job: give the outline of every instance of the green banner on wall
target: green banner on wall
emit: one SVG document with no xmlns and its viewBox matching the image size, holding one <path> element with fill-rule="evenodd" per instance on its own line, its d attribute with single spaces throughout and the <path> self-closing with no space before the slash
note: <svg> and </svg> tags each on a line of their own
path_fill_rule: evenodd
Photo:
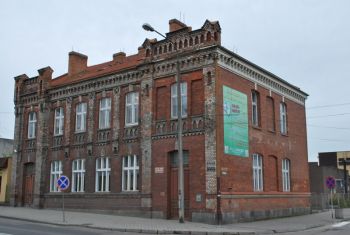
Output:
<svg viewBox="0 0 350 235">
<path fill-rule="evenodd" d="M 249 157 L 249 147 L 248 124 L 247 96 L 247 95 L 226 86 L 223 86 L 223 96 L 224 130 L 224 153 L 226 154 L 244 157 Z"/>
</svg>

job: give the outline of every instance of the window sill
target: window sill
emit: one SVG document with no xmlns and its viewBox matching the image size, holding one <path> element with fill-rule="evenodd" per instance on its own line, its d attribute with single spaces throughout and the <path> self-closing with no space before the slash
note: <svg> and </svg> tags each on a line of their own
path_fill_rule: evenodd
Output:
<svg viewBox="0 0 350 235">
<path fill-rule="evenodd" d="M 262 131 L 262 128 L 259 126 L 252 125 L 252 128 L 257 130 Z"/>
<path fill-rule="evenodd" d="M 75 131 L 74 134 L 79 134 L 86 133 L 86 130 L 82 131 Z"/>
<path fill-rule="evenodd" d="M 125 128 L 134 127 L 140 125 L 137 123 L 133 124 L 125 124 Z"/>
<path fill-rule="evenodd" d="M 54 137 L 62 137 L 64 135 L 62 134 L 54 134 Z"/>
<path fill-rule="evenodd" d="M 281 136 L 288 137 L 288 133 L 281 133 Z"/>
<path fill-rule="evenodd" d="M 104 131 L 112 129 L 110 128 L 112 127 L 107 127 L 105 128 L 99 128 L 98 131 Z"/>
<path fill-rule="evenodd" d="M 169 120 L 173 121 L 177 121 L 178 119 L 178 117 L 171 117 L 171 119 Z M 182 119 L 184 119 L 188 118 L 188 116 L 182 116 Z"/>
<path fill-rule="evenodd" d="M 128 190 L 123 191 L 125 190 L 121 191 L 122 194 L 137 194 L 141 192 L 138 190 L 134 191 L 132 190 L 126 191 Z"/>
<path fill-rule="evenodd" d="M 267 131 L 273 134 L 276 134 L 276 131 L 272 130 L 269 130 Z"/>
</svg>

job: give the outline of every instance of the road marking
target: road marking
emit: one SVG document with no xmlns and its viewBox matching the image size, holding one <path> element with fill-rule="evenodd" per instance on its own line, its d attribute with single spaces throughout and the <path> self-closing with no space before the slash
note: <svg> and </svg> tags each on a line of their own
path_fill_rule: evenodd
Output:
<svg viewBox="0 0 350 235">
<path fill-rule="evenodd" d="M 1 233 L 0 234 L 1 235 L 11 235 L 13 234 Z"/>
<path fill-rule="evenodd" d="M 350 222 L 342 222 L 332 225 L 332 227 L 342 227 L 346 225 L 350 224 Z"/>
</svg>

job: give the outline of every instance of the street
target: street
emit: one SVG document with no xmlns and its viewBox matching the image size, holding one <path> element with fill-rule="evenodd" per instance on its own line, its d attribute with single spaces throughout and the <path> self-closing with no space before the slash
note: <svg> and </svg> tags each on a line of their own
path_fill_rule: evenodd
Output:
<svg viewBox="0 0 350 235">
<path fill-rule="evenodd" d="M 325 235 L 349 235 L 350 233 L 350 221 L 346 221 L 344 222 L 340 222 L 335 224 L 322 227 L 308 230 L 304 231 L 293 232 L 289 233 L 282 233 L 285 235 L 320 235 L 318 234 Z"/>
<path fill-rule="evenodd" d="M 68 235 L 127 235 L 135 235 L 140 233 L 121 232 L 95 229 L 73 226 L 60 226 L 28 222 L 19 220 L 0 218 L 0 235 L 63 235 L 61 234 Z"/>
</svg>

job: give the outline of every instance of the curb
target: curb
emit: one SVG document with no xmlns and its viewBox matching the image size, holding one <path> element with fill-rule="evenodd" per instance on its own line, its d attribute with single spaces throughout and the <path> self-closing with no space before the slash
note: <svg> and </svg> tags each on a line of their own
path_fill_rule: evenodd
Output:
<svg viewBox="0 0 350 235">
<path fill-rule="evenodd" d="M 0 218 L 25 221 L 27 222 L 45 224 L 49 225 L 62 226 L 81 227 L 101 230 L 116 231 L 123 232 L 127 232 L 147 234 L 171 234 L 194 235 L 253 235 L 257 233 L 253 232 L 233 232 L 235 231 L 230 232 L 226 231 L 222 232 L 208 231 L 183 230 L 177 230 L 155 229 L 145 229 L 139 228 L 141 229 L 129 228 L 110 228 L 95 226 L 91 224 L 73 224 L 53 222 L 41 221 L 25 218 L 21 218 L 8 216 L 0 215 Z"/>
</svg>

